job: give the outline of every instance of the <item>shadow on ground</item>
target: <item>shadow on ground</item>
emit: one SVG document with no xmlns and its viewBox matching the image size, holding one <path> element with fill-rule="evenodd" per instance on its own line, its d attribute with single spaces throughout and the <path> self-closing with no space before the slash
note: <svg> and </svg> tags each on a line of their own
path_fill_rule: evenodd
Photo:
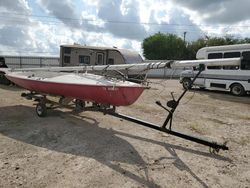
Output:
<svg viewBox="0 0 250 188">
<path fill-rule="evenodd" d="M 233 96 L 230 92 L 222 91 L 209 90 L 205 89 L 193 88 L 189 91 L 191 92 L 196 93 L 202 94 L 200 95 L 205 95 L 211 98 L 220 100 L 224 101 L 228 101 L 240 103 L 246 104 L 246 103 L 250 104 L 250 94 L 246 94 L 246 95 L 240 97 L 238 96 Z"/>
<path fill-rule="evenodd" d="M 12 84 L 13 85 L 8 85 L 0 84 L 0 89 L 11 91 L 22 91 L 26 90 L 16 85 Z"/>
<path fill-rule="evenodd" d="M 34 108 L 21 105 L 17 106 L 0 107 L 0 132 L 1 134 L 19 141 L 59 152 L 68 153 L 73 155 L 82 156 L 94 159 L 121 174 L 141 184 L 143 184 L 149 187 L 160 187 L 159 185 L 148 178 L 148 169 L 146 163 L 135 148 L 126 140 L 121 138 L 120 136 L 136 139 L 143 142 L 148 142 L 165 147 L 167 151 L 171 154 L 170 158 L 163 157 L 156 160 L 170 159 L 174 161 L 173 165 L 179 169 L 187 171 L 191 175 L 200 183 L 202 187 L 208 187 L 205 182 L 200 179 L 177 155 L 176 150 L 179 150 L 193 154 L 230 162 L 230 159 L 217 155 L 195 150 L 180 146 L 157 141 L 110 129 L 100 127 L 98 122 L 94 119 L 88 117 L 82 116 L 78 118 L 69 113 L 65 113 L 58 111 L 51 112 L 49 117 L 44 118 L 40 118 L 35 115 Z M 144 169 L 143 175 L 138 174 L 122 168 L 118 163 L 124 163 L 138 166 L 140 169 Z"/>
</svg>

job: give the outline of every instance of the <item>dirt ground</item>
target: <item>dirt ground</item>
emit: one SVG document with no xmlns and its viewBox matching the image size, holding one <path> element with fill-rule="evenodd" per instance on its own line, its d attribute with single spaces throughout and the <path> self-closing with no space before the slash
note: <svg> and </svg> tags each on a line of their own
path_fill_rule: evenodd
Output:
<svg viewBox="0 0 250 188">
<path fill-rule="evenodd" d="M 84 112 L 77 115 L 66 109 L 60 109 L 48 111 L 48 117 L 40 118 L 35 114 L 35 101 L 29 101 L 21 97 L 22 89 L 12 86 L 6 86 L 0 85 L 0 187 L 115 187 L 211 187 L 250 187 L 250 96 L 236 97 L 224 92 L 202 91 L 195 89 L 186 94 L 176 112 L 173 123 L 173 130 L 202 137 L 222 143 L 227 141 L 228 151 L 221 150 L 218 154 L 211 154 L 208 147 L 160 132 L 117 118 L 95 112 Z M 169 92 L 174 91 L 176 98 L 183 90 L 177 80 L 152 80 L 151 89 L 145 91 L 138 101 L 131 106 L 118 108 L 117 111 L 130 115 L 161 125 L 168 114 L 154 103 L 159 99 L 164 105 L 171 97 Z"/>
</svg>

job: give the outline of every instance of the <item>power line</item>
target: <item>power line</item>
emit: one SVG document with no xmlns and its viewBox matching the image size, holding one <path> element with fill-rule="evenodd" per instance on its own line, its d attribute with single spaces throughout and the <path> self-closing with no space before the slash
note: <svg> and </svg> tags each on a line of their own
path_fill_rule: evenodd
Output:
<svg viewBox="0 0 250 188">
<path fill-rule="evenodd" d="M 33 21 L 41 22 L 42 23 L 46 23 L 46 25 L 53 26 L 60 25 L 64 25 L 68 22 L 73 24 L 77 21 L 78 23 L 79 21 L 86 22 L 101 22 L 115 24 L 138 24 L 156 26 L 166 26 L 165 28 L 161 28 L 162 33 L 163 32 L 173 32 L 177 34 L 180 34 L 184 32 L 193 33 L 197 33 L 200 35 L 208 35 L 208 32 L 213 33 L 214 33 L 219 29 L 213 28 L 215 29 L 206 29 L 205 33 L 202 29 L 198 28 L 194 28 L 192 29 L 187 27 L 208 26 L 213 26 L 211 25 L 200 25 L 190 24 L 160 23 L 141 22 L 127 21 L 121 21 L 105 20 L 83 19 L 64 17 L 57 17 L 43 15 L 23 14 L 18 13 L 0 12 L 0 18 L 8 22 L 14 22 L 21 25 L 25 24 L 25 20 L 31 18 L 36 20 L 27 20 L 31 23 Z M 229 32 L 229 28 L 232 29 L 232 28 L 241 27 L 241 26 L 231 26 L 233 25 L 228 26 L 214 25 L 214 26 L 223 28 L 228 29 L 228 33 Z M 243 27 L 250 27 L 250 26 L 242 26 Z M 6 16 L 6 15 L 10 15 L 11 16 Z M 173 28 L 173 27 L 177 27 L 178 28 Z M 217 34 L 217 36 L 219 35 L 221 34 Z M 83 23 L 80 24 L 84 25 Z M 15 17 L 18 16 L 20 17 Z M 41 18 L 43 19 L 38 19 Z"/>
<path fill-rule="evenodd" d="M 166 31 L 174 31 L 178 32 L 187 31 L 190 33 L 197 33 L 204 34 L 204 31 L 200 30 L 191 29 L 185 28 L 185 25 L 181 26 L 180 24 L 179 27 L 184 27 L 182 28 L 165 28 Z M 47 25 L 54 26 L 59 25 L 63 25 L 66 24 L 61 21 L 51 20 L 36 20 L 39 22 L 46 23 Z M 23 21 L 23 18 L 17 17 L 19 18 L 15 17 L 10 17 L 0 16 L 2 18 L 6 21 L 11 22 L 16 22 L 14 23 L 19 22 L 21 24 L 25 23 L 25 21 Z M 213 32 L 217 30 L 218 29 L 210 29 L 205 31 L 209 32 Z M 167 24 L 166 26 L 168 26 Z"/>
<path fill-rule="evenodd" d="M 185 27 L 210 26 L 208 25 L 204 25 L 184 24 L 178 24 L 158 23 L 152 23 L 140 22 L 120 21 L 116 21 L 100 20 L 105 23 L 120 24 L 145 24 L 149 25 L 173 27 L 173 26 L 178 27 L 184 27 L 182 28 L 165 28 L 166 31 L 164 32 L 168 32 L 175 31 L 176 33 L 184 31 L 188 31 L 190 33 L 198 33 L 203 35 L 206 33 L 199 28 L 201 30 L 192 30 Z M 70 18 L 64 17 L 60 17 L 56 18 L 56 17 L 40 15 L 24 14 L 14 13 L 12 14 L 8 12 L 0 12 L 2 14 L 6 14 L 11 15 L 16 14 L 14 15 L 19 15 L 27 17 L 41 18 L 52 19 L 62 19 L 58 21 L 54 20 L 44 20 L 38 19 L 37 21 L 44 23 L 47 23 L 47 25 L 52 25 L 50 26 L 57 25 L 66 24 L 61 20 L 63 20 L 70 23 L 77 21 L 94 22 L 99 22 L 99 20 L 84 19 Z M 11 22 L 16 22 L 18 18 L 19 19 L 23 19 L 25 18 L 17 17 L 12 17 L 0 16 L 1 17 L 9 19 L 15 19 L 13 20 L 7 20 Z M 242 27 L 240 26 L 224 26 L 218 25 L 216 26 L 224 28 L 226 29 L 230 27 L 230 28 L 237 27 Z M 206 32 L 213 32 L 217 31 L 217 29 L 206 29 Z M 244 27 L 250 27 L 250 26 L 241 26 Z M 21 21 L 19 20 L 18 20 L 19 22 Z"/>
<path fill-rule="evenodd" d="M 100 22 L 118 24 L 133 24 L 148 25 L 171 26 L 184 27 L 182 26 L 191 27 L 220 27 L 225 28 L 229 27 L 242 28 L 246 28 L 250 27 L 250 25 L 233 25 L 217 24 L 212 25 L 206 24 L 187 24 L 169 23 L 165 23 L 147 22 L 140 22 L 130 21 L 112 20 L 102 20 L 88 19 L 78 18 L 62 17 L 58 17 L 42 15 L 28 14 L 14 13 L 4 12 L 0 12 L 0 14 L 11 15 L 15 14 L 16 15 L 22 16 L 29 17 L 52 19 L 58 19 L 67 21 L 68 20 L 69 22 L 74 21 L 93 22 Z M 8 16 L 7 18 L 9 18 Z"/>
</svg>

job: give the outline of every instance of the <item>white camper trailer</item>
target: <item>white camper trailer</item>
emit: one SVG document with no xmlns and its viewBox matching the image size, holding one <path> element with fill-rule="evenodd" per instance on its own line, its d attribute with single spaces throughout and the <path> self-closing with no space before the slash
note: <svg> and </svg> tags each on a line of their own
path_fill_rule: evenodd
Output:
<svg viewBox="0 0 250 188">
<path fill-rule="evenodd" d="M 220 46 L 206 47 L 202 48 L 197 52 L 196 57 L 198 59 L 214 59 L 231 58 L 235 58 L 239 57 L 243 59 L 242 60 L 240 66 L 206 66 L 205 69 L 200 76 L 193 84 L 201 88 L 212 89 L 216 90 L 229 91 L 234 95 L 241 96 L 250 91 L 250 44 L 241 44 L 239 45 L 230 45 Z M 191 70 L 187 70 L 182 72 L 180 77 L 180 81 L 183 85 L 184 89 L 185 88 L 189 87 L 191 80 L 195 74 L 195 66 Z"/>
<path fill-rule="evenodd" d="M 68 66 L 89 65 L 108 65 L 108 64 L 112 65 L 116 64 L 141 63 L 143 62 L 143 60 L 139 54 L 133 51 L 128 50 L 124 49 L 119 49 L 115 47 L 113 48 L 107 47 L 85 46 L 76 44 L 74 45 L 61 45 L 60 48 L 60 66 Z"/>
</svg>

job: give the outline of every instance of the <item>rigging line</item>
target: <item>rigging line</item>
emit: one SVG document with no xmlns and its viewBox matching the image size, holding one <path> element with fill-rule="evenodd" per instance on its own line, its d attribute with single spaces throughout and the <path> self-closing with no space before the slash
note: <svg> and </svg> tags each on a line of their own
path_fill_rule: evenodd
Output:
<svg viewBox="0 0 250 188">
<path fill-rule="evenodd" d="M 175 75 L 176 69 L 171 69 L 171 73 L 168 79 L 167 80 L 172 80 L 173 78 L 174 73 Z M 167 87 L 164 85 L 162 90 L 158 93 L 158 95 L 162 94 L 165 90 L 166 92 Z M 163 78 L 162 85 L 164 81 L 165 83 L 166 80 L 164 78 L 166 78 L 167 74 L 166 73 L 166 69 L 164 69 L 164 73 Z"/>
<path fill-rule="evenodd" d="M 165 90 L 166 92 L 167 88 L 164 84 L 164 82 L 166 82 L 168 80 L 172 80 L 174 75 L 177 70 L 178 69 L 172 69 L 172 73 L 171 73 L 169 78 L 166 77 L 166 73 L 164 69 L 164 75 L 162 79 L 160 80 L 162 81 L 156 82 L 152 82 L 150 83 L 158 84 L 163 88 L 159 91 L 154 93 L 155 94 L 150 95 L 150 97 L 155 97 L 162 98 L 162 95 L 161 95 Z M 194 90 L 191 97 L 188 100 L 181 104 L 181 105 L 185 105 L 189 103 L 194 97 L 196 93 L 196 90 Z M 194 73 L 193 71 L 193 75 L 194 77 Z M 163 79 L 166 78 L 168 79 Z"/>
<path fill-rule="evenodd" d="M 165 82 L 168 80 L 169 80 L 166 76 L 166 68 L 164 68 L 164 74 L 162 78 L 158 78 L 160 79 L 160 81 L 154 82 L 150 81 L 152 82 L 149 82 L 160 86 L 162 87 L 159 89 L 156 88 L 156 91 L 152 93 L 149 97 L 155 97 L 153 98 L 159 97 L 157 98 L 162 98 L 161 94 L 167 89 L 167 88 L 164 83 Z"/>
</svg>

